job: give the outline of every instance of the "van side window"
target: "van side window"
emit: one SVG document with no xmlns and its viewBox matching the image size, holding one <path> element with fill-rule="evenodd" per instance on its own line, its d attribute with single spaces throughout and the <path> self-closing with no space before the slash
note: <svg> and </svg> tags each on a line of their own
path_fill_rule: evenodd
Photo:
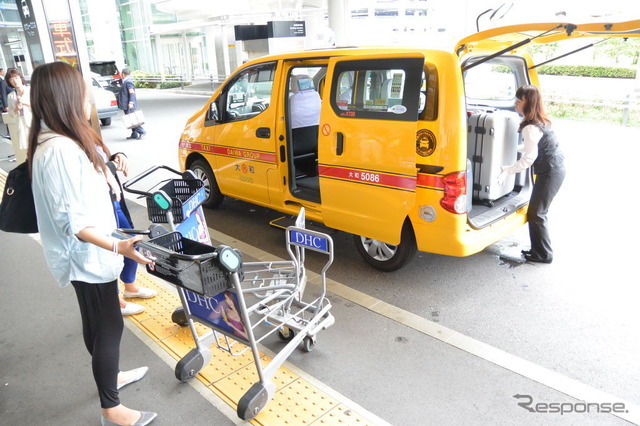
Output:
<svg viewBox="0 0 640 426">
<path fill-rule="evenodd" d="M 275 64 L 269 64 L 251 68 L 242 72 L 236 77 L 222 95 L 223 102 L 222 121 L 226 122 L 243 120 L 251 118 L 263 112 L 269 107 L 270 103 L 275 70 Z"/>
<path fill-rule="evenodd" d="M 433 121 L 437 119 L 438 105 L 438 79 L 437 68 L 431 64 L 425 64 L 420 92 L 420 103 L 419 107 L 420 119 L 423 120 Z"/>
<path fill-rule="evenodd" d="M 419 96 L 423 64 L 421 60 L 409 59 L 394 59 L 380 60 L 346 61 L 336 65 L 332 87 L 332 93 L 331 105 L 338 116 L 349 118 L 360 118 L 394 120 L 416 120 L 419 106 Z"/>
<path fill-rule="evenodd" d="M 344 72 L 340 74 L 339 79 L 338 91 L 336 94 L 338 107 L 342 110 L 386 112 L 392 111 L 394 106 L 401 104 L 404 90 L 404 84 L 406 77 L 404 70 L 398 69 L 390 69 L 386 70 L 369 70 L 355 72 L 351 71 Z M 360 83 L 354 88 L 356 82 Z"/>
</svg>

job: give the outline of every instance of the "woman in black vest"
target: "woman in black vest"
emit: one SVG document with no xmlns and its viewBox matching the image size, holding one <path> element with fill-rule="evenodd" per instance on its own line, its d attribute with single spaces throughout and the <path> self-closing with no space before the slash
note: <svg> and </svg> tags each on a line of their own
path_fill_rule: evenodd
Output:
<svg viewBox="0 0 640 426">
<path fill-rule="evenodd" d="M 552 263 L 553 256 L 547 224 L 547 213 L 551 203 L 561 186 L 565 177 L 564 158 L 560 150 L 556 136 L 551 127 L 551 123 L 545 112 L 540 92 L 536 86 L 528 85 L 519 88 L 516 92 L 515 110 L 524 117 L 520 125 L 519 130 L 523 137 L 524 145 L 523 155 L 515 164 L 502 167 L 502 172 L 498 178 L 499 183 L 504 182 L 509 174 L 514 174 L 533 166 L 533 171 L 536 177 L 527 213 L 531 245 L 531 249 L 522 251 L 526 260 L 531 262 Z"/>
</svg>

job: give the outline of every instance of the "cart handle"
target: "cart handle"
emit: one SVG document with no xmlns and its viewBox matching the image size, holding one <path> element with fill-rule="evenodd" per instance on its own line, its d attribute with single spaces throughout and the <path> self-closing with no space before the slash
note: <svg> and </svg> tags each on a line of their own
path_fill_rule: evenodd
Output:
<svg viewBox="0 0 640 426">
<path fill-rule="evenodd" d="M 127 239 L 130 238 L 130 235 L 148 235 L 152 232 L 148 229 L 145 230 L 139 229 L 119 228 L 111 235 L 117 238 L 123 239 Z M 125 234 L 129 234 L 129 235 L 125 235 Z"/>
<path fill-rule="evenodd" d="M 171 257 L 176 259 L 196 262 L 200 262 L 211 259 L 214 259 L 218 257 L 218 253 L 216 250 L 215 252 L 196 255 L 191 255 L 179 253 L 173 251 L 164 247 L 156 245 L 151 245 L 147 242 L 141 242 L 143 241 L 136 243 L 136 247 L 148 248 L 146 249 L 151 250 L 160 251 Z"/>
<path fill-rule="evenodd" d="M 170 167 L 162 165 L 156 165 L 143 172 L 137 176 L 129 180 L 123 184 L 123 189 L 128 192 L 140 195 L 152 197 L 152 193 L 131 188 L 131 184 L 132 185 L 136 183 L 160 169 L 164 169 L 176 174 L 180 176 L 184 179 L 197 179 L 192 171 L 187 171 L 183 173 L 176 170 Z"/>
<path fill-rule="evenodd" d="M 168 233 L 169 231 L 161 225 L 154 224 L 156 225 L 152 225 L 147 229 L 139 229 L 119 228 L 112 231 L 112 237 L 122 240 L 125 240 L 131 238 L 131 235 L 147 235 L 151 238 L 155 238 Z"/>
</svg>

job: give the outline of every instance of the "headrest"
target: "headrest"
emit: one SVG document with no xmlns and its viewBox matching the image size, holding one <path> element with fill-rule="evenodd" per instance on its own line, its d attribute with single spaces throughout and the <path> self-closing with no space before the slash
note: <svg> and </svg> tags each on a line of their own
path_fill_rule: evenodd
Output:
<svg viewBox="0 0 640 426">
<path fill-rule="evenodd" d="M 295 93 L 301 91 L 310 91 L 315 90 L 314 84 L 312 79 L 307 75 L 293 75 L 291 82 L 291 91 Z"/>
</svg>

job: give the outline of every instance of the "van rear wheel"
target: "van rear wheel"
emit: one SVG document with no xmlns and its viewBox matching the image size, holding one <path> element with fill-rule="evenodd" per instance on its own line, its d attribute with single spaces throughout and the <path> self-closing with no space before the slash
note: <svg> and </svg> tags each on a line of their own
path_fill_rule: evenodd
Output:
<svg viewBox="0 0 640 426">
<path fill-rule="evenodd" d="M 217 207 L 224 200 L 224 196 L 220 191 L 213 172 L 207 162 L 201 159 L 197 159 L 188 167 L 194 173 L 198 179 L 202 180 L 205 186 L 206 196 L 203 206 L 211 208 Z"/>
<path fill-rule="evenodd" d="M 400 244 L 396 245 L 388 244 L 380 241 L 365 237 L 354 235 L 354 241 L 358 251 L 365 261 L 375 268 L 387 272 L 398 270 L 414 257 L 417 249 L 414 232 L 408 220 L 403 227 Z"/>
</svg>

